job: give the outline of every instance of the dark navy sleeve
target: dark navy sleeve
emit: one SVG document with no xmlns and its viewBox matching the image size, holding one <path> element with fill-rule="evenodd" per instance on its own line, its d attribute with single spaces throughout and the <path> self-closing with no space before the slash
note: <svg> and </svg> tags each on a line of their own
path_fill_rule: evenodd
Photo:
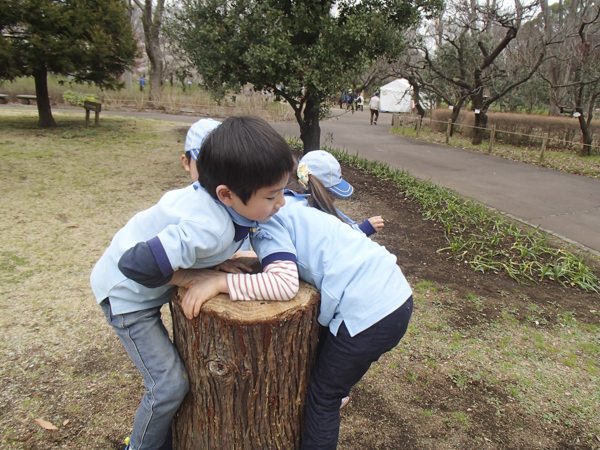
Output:
<svg viewBox="0 0 600 450">
<path fill-rule="evenodd" d="M 156 288 L 166 285 L 172 279 L 173 271 L 171 267 L 165 251 L 159 239 L 156 237 L 146 242 L 140 242 L 125 252 L 119 261 L 118 266 L 121 272 L 128 278 L 148 288 Z"/>
<path fill-rule="evenodd" d="M 265 257 L 261 262 L 263 269 L 272 262 L 277 261 L 291 261 L 297 264 L 297 258 L 293 253 L 283 252 L 279 252 L 277 253 L 273 253 Z"/>
<path fill-rule="evenodd" d="M 369 236 L 377 232 L 368 219 L 358 225 L 358 226 L 363 233 L 367 236 Z"/>
</svg>

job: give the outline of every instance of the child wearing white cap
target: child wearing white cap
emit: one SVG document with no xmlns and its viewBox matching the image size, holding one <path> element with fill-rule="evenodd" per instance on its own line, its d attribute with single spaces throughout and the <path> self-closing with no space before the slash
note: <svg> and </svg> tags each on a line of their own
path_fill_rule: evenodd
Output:
<svg viewBox="0 0 600 450">
<path fill-rule="evenodd" d="M 344 198 L 350 197 L 353 193 L 353 187 L 346 181 L 342 177 L 340 163 L 329 153 L 322 150 L 317 150 L 306 153 L 299 163 L 299 172 L 306 171 L 306 176 L 310 174 L 319 179 L 326 188 L 337 197 Z M 339 218 L 348 223 L 354 228 L 369 236 L 381 230 L 384 226 L 384 219 L 380 216 L 375 216 L 368 219 L 359 224 L 357 224 L 336 208 Z M 331 195 L 332 202 L 335 197 Z"/>
<path fill-rule="evenodd" d="M 182 164 L 185 170 L 190 174 L 192 182 L 198 181 L 198 172 L 196 164 L 202 143 L 209 134 L 222 123 L 209 118 L 210 119 L 202 119 L 192 125 L 188 131 L 185 143 L 185 153 L 181 155 Z"/>
<path fill-rule="evenodd" d="M 185 144 L 185 153 L 181 155 L 181 159 L 184 169 L 190 174 L 192 183 L 198 181 L 198 176 L 197 162 L 202 144 L 208 135 L 218 127 L 222 123 L 211 118 L 207 119 L 202 119 L 192 125 L 187 133 Z M 251 250 L 250 241 L 246 238 L 240 247 L 239 251 L 234 254 L 233 258 L 248 256 L 256 256 Z"/>
</svg>

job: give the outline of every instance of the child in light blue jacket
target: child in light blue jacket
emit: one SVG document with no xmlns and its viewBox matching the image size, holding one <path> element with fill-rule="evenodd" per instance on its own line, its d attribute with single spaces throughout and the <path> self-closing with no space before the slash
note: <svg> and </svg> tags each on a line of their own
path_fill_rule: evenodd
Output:
<svg viewBox="0 0 600 450">
<path fill-rule="evenodd" d="M 204 298 L 214 295 L 214 291 L 229 293 L 232 300 L 278 300 L 292 298 L 297 291 L 299 278 L 317 287 L 321 294 L 320 313 L 317 320 L 323 328 L 316 361 L 307 393 L 305 430 L 302 439 L 302 449 L 336 449 L 339 433 L 341 401 L 380 356 L 395 347 L 406 332 L 413 308 L 412 291 L 396 262 L 396 257 L 382 247 L 354 229 L 339 216 L 327 195 L 326 187 L 302 164 L 298 171 L 299 181 L 312 195 L 286 192 L 286 203 L 269 222 L 261 224 L 258 231 L 251 235 L 251 243 L 262 264 L 264 274 L 227 274 L 215 271 L 207 272 L 208 283 L 192 286 L 185 296 Z M 191 318 L 197 313 L 184 308 L 184 312 Z M 214 290 L 207 289 L 211 284 Z"/>
</svg>

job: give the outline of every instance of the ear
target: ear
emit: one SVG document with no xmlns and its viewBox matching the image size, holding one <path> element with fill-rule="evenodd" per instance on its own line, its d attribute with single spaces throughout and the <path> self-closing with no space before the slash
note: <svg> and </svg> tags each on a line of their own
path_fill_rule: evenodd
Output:
<svg viewBox="0 0 600 450">
<path fill-rule="evenodd" d="M 216 193 L 217 197 L 221 202 L 227 206 L 232 207 L 234 203 L 234 198 L 235 194 L 225 185 L 219 185 L 216 189 Z"/>
<path fill-rule="evenodd" d="M 185 154 L 182 154 L 181 157 L 182 165 L 186 172 L 190 172 L 190 163 L 186 157 Z"/>
</svg>

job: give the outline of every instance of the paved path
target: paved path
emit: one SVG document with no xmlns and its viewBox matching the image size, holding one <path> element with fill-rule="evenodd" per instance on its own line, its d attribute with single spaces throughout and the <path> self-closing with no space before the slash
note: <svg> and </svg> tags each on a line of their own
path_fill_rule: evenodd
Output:
<svg viewBox="0 0 600 450">
<path fill-rule="evenodd" d="M 385 162 L 394 167 L 406 169 L 413 175 L 451 189 L 526 222 L 550 231 L 562 238 L 585 247 L 600 256 L 600 181 L 559 171 L 516 162 L 493 156 L 389 134 L 391 115 L 381 113 L 378 125 L 369 126 L 369 115 L 367 111 L 344 115 L 341 110 L 332 110 L 337 117 L 321 122 L 321 139 L 334 147 L 345 148 L 352 154 L 357 152 L 369 159 Z M 195 117 L 148 113 L 134 113 L 105 111 L 101 114 L 134 116 L 192 123 L 199 119 Z M 287 136 L 299 136 L 298 124 L 292 123 L 273 123 L 274 128 Z M 82 110 L 73 111 L 83 114 Z"/>
<path fill-rule="evenodd" d="M 382 161 L 393 167 L 406 169 L 414 176 L 451 189 L 526 222 L 550 231 L 564 239 L 581 244 L 600 256 L 600 181 L 563 172 L 508 160 L 498 157 L 399 136 L 389 133 L 391 129 L 391 114 L 381 114 L 377 125 L 370 125 L 368 111 L 347 114 L 322 122 L 321 127 L 322 143 L 329 138 L 328 144 L 334 147 L 347 149 L 351 154 L 359 153 L 368 159 Z M 275 123 L 274 127 L 283 134 L 299 136 L 298 127 L 294 124 Z M 338 115 L 341 110 L 333 110 Z"/>
</svg>

